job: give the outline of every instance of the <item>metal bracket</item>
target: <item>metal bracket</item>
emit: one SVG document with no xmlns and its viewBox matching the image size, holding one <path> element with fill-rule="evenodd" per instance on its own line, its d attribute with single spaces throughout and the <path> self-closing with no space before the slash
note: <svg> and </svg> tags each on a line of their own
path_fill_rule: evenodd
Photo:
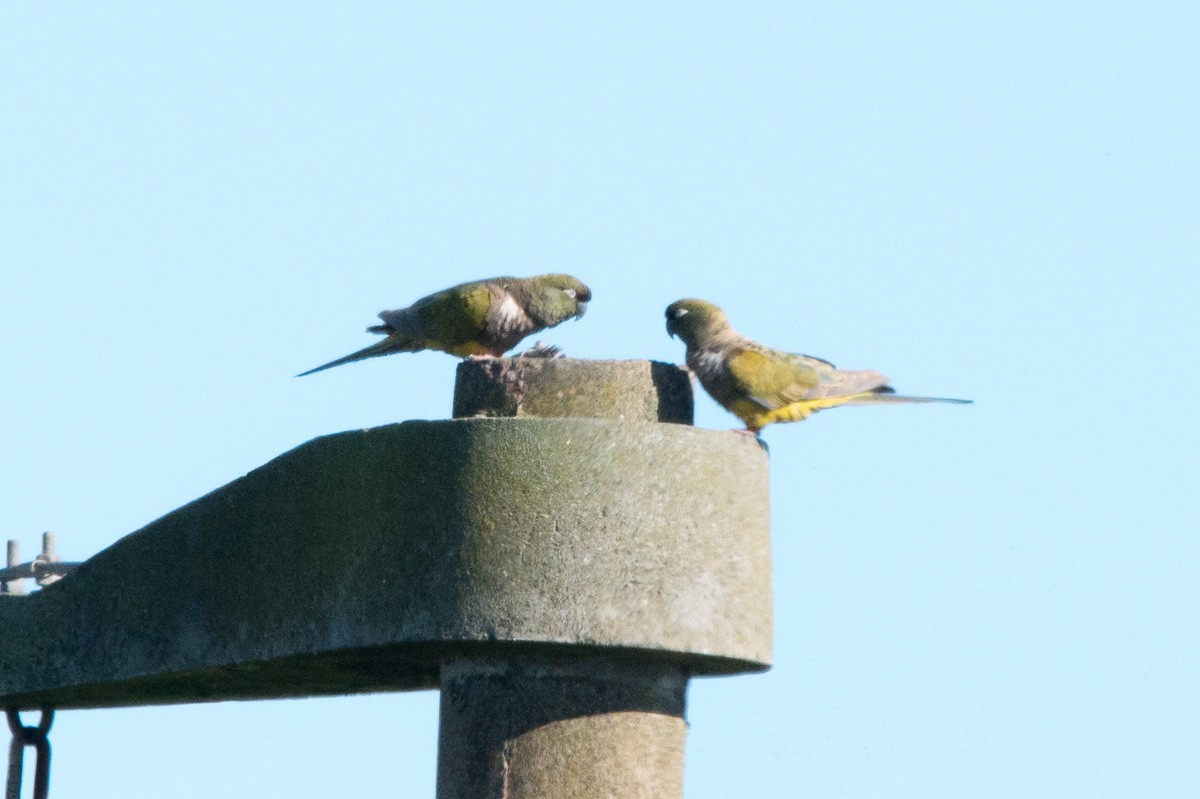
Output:
<svg viewBox="0 0 1200 799">
<path fill-rule="evenodd" d="M 55 533 L 45 531 L 42 535 L 42 553 L 29 562 L 21 563 L 20 552 L 20 542 L 16 540 L 7 540 L 7 568 L 0 569 L 0 594 L 10 594 L 17 595 L 25 593 L 24 579 L 33 579 L 42 587 L 57 581 L 81 565 L 75 562 L 70 563 L 61 561 L 56 549 Z"/>
</svg>

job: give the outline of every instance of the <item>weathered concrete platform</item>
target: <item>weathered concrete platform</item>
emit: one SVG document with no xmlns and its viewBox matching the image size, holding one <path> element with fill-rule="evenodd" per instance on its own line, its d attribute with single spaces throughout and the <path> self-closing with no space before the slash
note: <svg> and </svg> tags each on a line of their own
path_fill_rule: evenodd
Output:
<svg viewBox="0 0 1200 799">
<path fill-rule="evenodd" d="M 659 421 L 690 420 L 690 389 L 682 408 L 679 378 L 645 362 L 514 361 L 461 365 L 481 387 L 455 400 L 460 412 L 518 417 L 409 422 L 317 438 L 118 541 L 59 582 L 25 597 L 0 597 L 0 705 L 74 708 L 437 688 L 442 664 L 472 658 L 532 658 L 550 665 L 595 655 L 615 664 L 656 664 L 682 675 L 738 673 L 766 669 L 772 648 L 767 454 L 749 437 Z M 644 372 L 641 397 L 605 390 L 613 373 Z M 588 415 L 586 398 L 596 398 L 596 418 L 520 418 L 536 396 L 536 416 L 572 415 Z M 522 396 L 483 395 L 499 386 Z"/>
</svg>

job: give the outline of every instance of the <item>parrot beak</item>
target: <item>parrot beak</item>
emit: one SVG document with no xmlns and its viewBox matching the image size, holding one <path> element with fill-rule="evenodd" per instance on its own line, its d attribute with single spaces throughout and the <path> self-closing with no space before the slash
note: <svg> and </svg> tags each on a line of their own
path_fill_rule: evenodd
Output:
<svg viewBox="0 0 1200 799">
<path fill-rule="evenodd" d="M 580 319 L 584 316 L 587 310 L 588 306 L 588 301 L 576 301 L 576 311 L 575 318 Z"/>
</svg>

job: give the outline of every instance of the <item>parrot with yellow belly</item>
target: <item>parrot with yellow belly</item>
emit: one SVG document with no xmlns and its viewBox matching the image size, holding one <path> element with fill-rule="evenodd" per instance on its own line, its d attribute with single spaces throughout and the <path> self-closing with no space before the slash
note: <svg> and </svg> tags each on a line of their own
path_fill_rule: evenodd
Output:
<svg viewBox="0 0 1200 799">
<path fill-rule="evenodd" d="M 501 277 L 465 283 L 431 294 L 402 309 L 384 311 L 379 314 L 382 324 L 369 327 L 367 331 L 387 336 L 375 344 L 297 375 L 304 376 L 350 362 L 401 352 L 437 350 L 461 357 L 482 356 L 500 357 L 527 336 L 584 314 L 591 297 L 590 289 L 575 277 L 563 274 L 545 274 L 527 278 Z"/>
<path fill-rule="evenodd" d="M 888 384 L 889 378 L 874 370 L 842 371 L 826 360 L 769 348 L 739 333 L 731 326 L 725 313 L 717 305 L 698 299 L 681 299 L 666 308 L 666 327 L 670 336 L 679 336 L 686 346 L 686 364 L 712 398 L 744 422 L 748 433 L 756 434 L 769 423 L 801 421 L 816 411 L 841 405 L 944 402 L 964 404 L 971 400 L 896 395 Z"/>
</svg>

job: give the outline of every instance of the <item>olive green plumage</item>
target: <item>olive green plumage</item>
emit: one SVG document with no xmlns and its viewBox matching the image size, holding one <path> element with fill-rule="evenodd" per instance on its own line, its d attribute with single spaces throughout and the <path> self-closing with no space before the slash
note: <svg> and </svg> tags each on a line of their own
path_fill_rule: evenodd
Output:
<svg viewBox="0 0 1200 799">
<path fill-rule="evenodd" d="M 297 375 L 303 376 L 354 361 L 396 353 L 433 349 L 459 356 L 501 356 L 531 334 L 584 315 L 592 294 L 586 285 L 570 275 L 546 274 L 527 278 L 499 277 L 461 284 L 419 299 L 409 307 L 379 313 L 382 324 L 369 327 L 367 331 L 387 336 L 381 342 Z"/>
<path fill-rule="evenodd" d="M 699 299 L 683 299 L 671 304 L 665 311 L 668 334 L 680 337 L 687 347 L 686 362 L 707 392 L 720 404 L 741 419 L 754 434 L 769 423 L 803 420 L 815 411 L 844 404 L 943 402 L 965 403 L 969 400 L 896 395 L 888 385 L 889 379 L 879 372 L 870 370 L 853 371 L 839 370 L 826 360 L 769 348 L 742 335 L 731 326 L 724 312 L 714 304 Z"/>
</svg>

